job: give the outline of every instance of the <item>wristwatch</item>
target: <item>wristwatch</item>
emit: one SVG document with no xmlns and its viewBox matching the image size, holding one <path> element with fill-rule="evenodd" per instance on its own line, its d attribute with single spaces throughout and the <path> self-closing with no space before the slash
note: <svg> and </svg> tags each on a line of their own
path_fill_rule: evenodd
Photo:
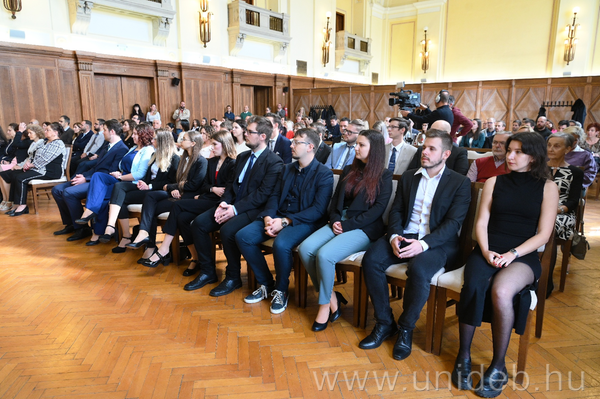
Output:
<svg viewBox="0 0 600 399">
<path fill-rule="evenodd" d="M 287 222 L 287 218 L 282 218 L 282 223 L 281 221 L 282 228 L 284 228 L 288 226 L 290 224 Z"/>
<path fill-rule="evenodd" d="M 514 248 L 510 249 L 509 252 L 511 252 L 517 259 L 519 256 L 519 255 L 516 249 Z"/>
</svg>

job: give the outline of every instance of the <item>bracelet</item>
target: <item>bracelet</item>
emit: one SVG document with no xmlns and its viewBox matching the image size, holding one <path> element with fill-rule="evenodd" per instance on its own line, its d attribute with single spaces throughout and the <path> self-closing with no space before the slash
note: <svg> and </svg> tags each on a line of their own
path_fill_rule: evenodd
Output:
<svg viewBox="0 0 600 399">
<path fill-rule="evenodd" d="M 510 249 L 509 252 L 511 252 L 514 256 L 515 254 L 515 258 L 518 258 L 519 256 L 519 255 L 516 249 L 514 248 Z"/>
</svg>

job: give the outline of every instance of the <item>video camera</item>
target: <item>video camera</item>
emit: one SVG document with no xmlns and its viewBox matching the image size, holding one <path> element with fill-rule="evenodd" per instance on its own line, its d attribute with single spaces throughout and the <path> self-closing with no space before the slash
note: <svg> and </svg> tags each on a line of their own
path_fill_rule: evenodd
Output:
<svg viewBox="0 0 600 399">
<path fill-rule="evenodd" d="M 389 105 L 392 106 L 399 105 L 400 109 L 403 110 L 412 111 L 416 108 L 420 106 L 421 100 L 421 93 L 415 93 L 411 90 L 403 90 L 404 82 L 397 84 L 397 88 L 400 88 L 400 91 L 395 93 L 388 93 L 392 98 L 389 99 Z"/>
</svg>

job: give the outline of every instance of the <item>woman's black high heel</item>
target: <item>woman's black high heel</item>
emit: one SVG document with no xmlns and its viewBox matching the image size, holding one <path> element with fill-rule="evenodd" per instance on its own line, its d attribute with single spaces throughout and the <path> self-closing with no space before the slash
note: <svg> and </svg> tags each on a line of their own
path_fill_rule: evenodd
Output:
<svg viewBox="0 0 600 399">
<path fill-rule="evenodd" d="M 121 247 L 117 246 L 118 247 L 114 247 L 112 250 L 113 253 L 122 253 L 126 252 L 127 248 L 125 247 Z M 131 237 L 124 237 L 121 239 L 126 239 L 130 241 L 131 241 Z M 102 243 L 102 237 L 101 235 L 100 240 Z"/>
<path fill-rule="evenodd" d="M 87 225 L 90 221 L 95 222 L 97 216 L 93 211 L 90 215 L 84 218 L 83 217 L 74 221 L 76 222 L 74 223 L 82 225 Z"/>
<path fill-rule="evenodd" d="M 158 251 L 158 249 L 156 249 L 152 255 L 156 255 L 160 258 L 156 261 L 151 261 L 150 258 L 149 258 L 143 262 L 142 261 L 142 265 L 147 267 L 154 268 L 156 267 L 162 262 L 164 266 L 168 266 L 170 262 L 171 258 L 167 255 L 165 256 L 161 255 Z"/>
<path fill-rule="evenodd" d="M 196 274 L 200 269 L 198 262 L 198 260 L 192 260 L 191 259 L 190 264 L 193 263 L 195 264 L 193 268 L 188 268 L 183 272 L 183 276 L 192 276 Z"/>
<path fill-rule="evenodd" d="M 113 229 L 113 233 L 111 234 L 103 234 L 99 237 L 99 241 L 102 243 L 109 243 L 114 236 L 115 238 L 116 230 L 115 226 L 107 225 L 107 227 L 109 227 Z"/>
<path fill-rule="evenodd" d="M 149 243 L 150 241 L 150 237 L 147 237 L 142 240 L 138 242 L 133 242 L 126 245 L 127 248 L 137 249 Z"/>
<path fill-rule="evenodd" d="M 338 307 L 336 311 L 331 313 L 329 320 L 330 322 L 334 322 L 335 321 L 340 317 L 341 313 L 341 304 L 342 304 L 346 305 L 348 302 L 342 294 L 338 292 L 335 292 L 336 298 L 338 303 Z"/>
</svg>

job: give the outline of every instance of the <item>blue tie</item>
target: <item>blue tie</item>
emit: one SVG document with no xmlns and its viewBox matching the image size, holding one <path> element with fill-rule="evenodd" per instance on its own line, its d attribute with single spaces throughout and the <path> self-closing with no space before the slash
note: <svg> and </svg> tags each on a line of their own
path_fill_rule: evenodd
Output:
<svg viewBox="0 0 600 399">
<path fill-rule="evenodd" d="M 396 163 L 396 153 L 397 151 L 395 147 L 393 147 L 391 155 L 388 166 L 388 170 L 394 172 Z"/>
<path fill-rule="evenodd" d="M 236 200 L 241 199 L 241 195 L 243 194 L 245 187 L 246 184 L 249 179 L 249 177 L 255 158 L 255 154 L 251 154 L 251 155 L 248 166 L 246 169 L 245 173 L 239 188 L 238 195 L 236 196 Z"/>
</svg>

